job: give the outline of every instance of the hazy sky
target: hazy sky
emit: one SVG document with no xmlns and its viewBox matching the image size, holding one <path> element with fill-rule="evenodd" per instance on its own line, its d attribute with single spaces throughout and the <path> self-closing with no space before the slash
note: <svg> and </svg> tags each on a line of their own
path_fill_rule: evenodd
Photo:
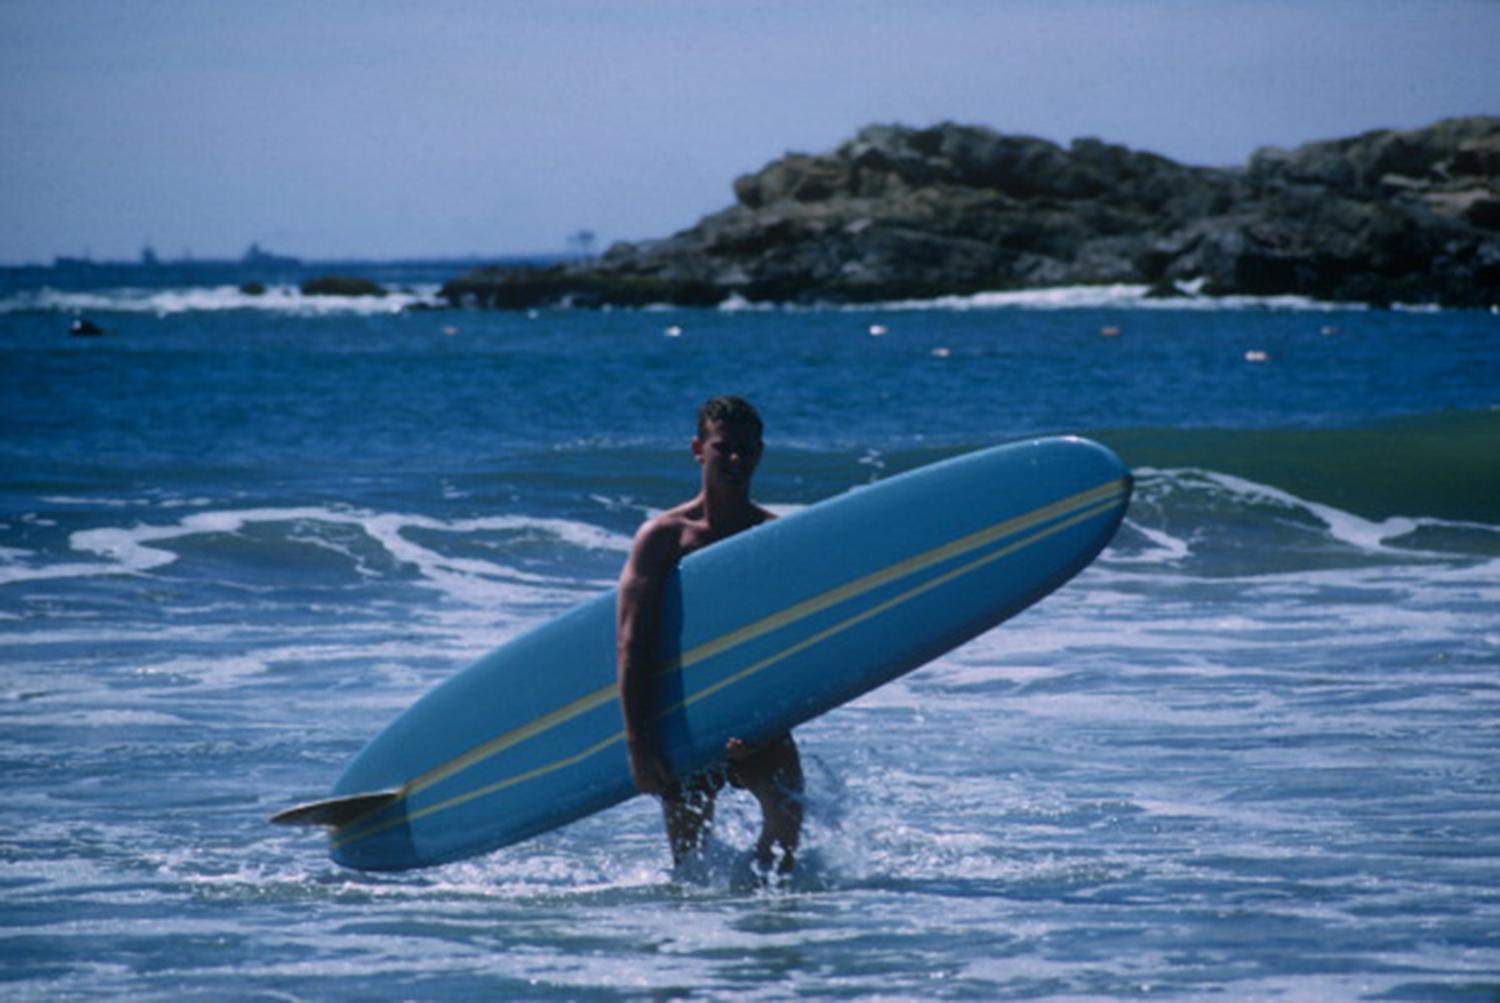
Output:
<svg viewBox="0 0 1500 1003">
<path fill-rule="evenodd" d="M 562 250 L 567 233 L 589 227 L 603 242 L 664 236 L 731 202 L 731 180 L 790 150 L 827 151 L 871 121 L 924 125 L 948 119 L 1064 141 L 1087 134 L 1199 164 L 1241 163 L 1258 145 L 1289 145 L 1382 127 L 1415 127 L 1449 116 L 1500 111 L 1500 0 L 907 0 L 506 0 L 459 2 L 424 0 L 0 0 L 0 262 L 46 261 L 58 254 L 133 259 L 147 240 L 163 255 L 237 256 L 250 241 L 309 258 L 433 256 Z"/>
</svg>

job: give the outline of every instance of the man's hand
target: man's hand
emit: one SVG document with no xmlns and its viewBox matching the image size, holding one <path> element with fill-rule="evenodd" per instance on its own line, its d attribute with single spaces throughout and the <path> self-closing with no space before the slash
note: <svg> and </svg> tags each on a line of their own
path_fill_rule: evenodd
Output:
<svg viewBox="0 0 1500 1003">
<path fill-rule="evenodd" d="M 737 737 L 731 737 L 726 744 L 726 750 L 727 758 L 732 762 L 738 763 L 755 754 L 762 746 L 752 745 Z"/>
<path fill-rule="evenodd" d="M 772 743 L 749 743 L 737 737 L 731 737 L 726 744 L 726 757 L 744 786 L 751 789 L 768 784 L 773 781 L 774 764 L 770 763 L 764 755 Z"/>
</svg>

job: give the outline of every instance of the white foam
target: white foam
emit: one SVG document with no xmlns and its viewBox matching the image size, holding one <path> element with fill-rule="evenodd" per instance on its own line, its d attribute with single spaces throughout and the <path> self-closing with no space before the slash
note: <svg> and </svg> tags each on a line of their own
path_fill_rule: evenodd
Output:
<svg viewBox="0 0 1500 1003">
<path fill-rule="evenodd" d="M 127 507 L 139 504 L 139 501 L 120 498 L 96 497 L 79 497 L 60 495 L 50 495 L 39 498 L 43 503 L 56 506 L 77 505 L 92 507 Z"/>
<path fill-rule="evenodd" d="M 35 556 L 27 552 L 13 551 L 0 556 L 8 563 L 0 567 L 0 585 L 41 580 L 95 577 L 105 575 L 136 572 L 171 562 L 172 555 L 123 543 L 119 559 L 108 563 L 87 563 L 69 562 L 37 566 L 19 563 L 27 557 Z M 139 563 L 132 567 L 128 562 L 128 558 L 133 558 Z M 107 534 L 114 531 L 96 531 Z"/>
<path fill-rule="evenodd" d="M 1500 525 L 1427 516 L 1396 515 L 1381 519 L 1369 519 L 1333 506 L 1317 502 L 1276 487 L 1226 473 L 1200 468 L 1142 468 L 1137 469 L 1137 503 L 1150 502 L 1153 494 L 1201 490 L 1227 493 L 1235 504 L 1267 504 L 1303 514 L 1320 525 L 1333 540 L 1368 554 L 1452 563 L 1457 555 L 1451 552 L 1423 550 L 1402 541 L 1423 529 L 1446 529 L 1500 536 Z M 1105 561 L 1114 566 L 1155 561 L 1181 560 L 1191 555 L 1193 543 L 1142 523 L 1142 514 L 1138 511 L 1125 524 L 1154 546 L 1136 555 L 1116 546 L 1106 552 Z"/>
<path fill-rule="evenodd" d="M 351 313 L 367 315 L 394 314 L 414 305 L 438 305 L 437 286 L 420 286 L 411 291 L 389 292 L 383 296 L 305 296 L 295 286 L 281 285 L 268 287 L 263 294 L 250 294 L 233 285 L 212 287 L 189 287 L 165 289 L 121 288 L 85 291 L 63 291 L 48 287 L 19 293 L 0 301 L 0 314 L 28 311 L 52 311 L 68 313 L 149 313 L 162 316 L 191 312 L 212 312 L 232 310 L 258 310 L 306 315 L 345 314 Z"/>
<path fill-rule="evenodd" d="M 447 556 L 408 540 L 402 533 L 411 528 L 461 533 L 513 530 L 539 530 L 565 543 L 585 549 L 601 549 L 627 553 L 631 540 L 617 534 L 565 520 L 524 517 L 497 517 L 449 522 L 419 516 L 377 515 L 352 520 L 388 551 L 394 558 L 417 569 L 424 583 L 459 599 L 486 606 L 520 601 L 555 605 L 577 599 L 573 591 L 557 588 L 556 578 L 526 572 L 485 560 Z M 516 594 L 516 582 L 539 587 L 526 596 Z"/>
<path fill-rule="evenodd" d="M 1163 471 L 1168 474 L 1190 472 L 1195 473 L 1242 497 L 1267 501 L 1308 512 L 1322 522 L 1334 538 L 1362 550 L 1385 553 L 1398 552 L 1386 545 L 1387 541 L 1411 534 L 1421 525 L 1442 522 L 1397 516 L 1377 521 L 1369 520 L 1337 508 L 1299 497 L 1281 489 L 1228 474 L 1211 471 Z M 1413 552 L 1402 549 L 1398 553 L 1409 554 Z"/>
<path fill-rule="evenodd" d="M 895 310 L 943 310 L 960 311 L 1006 309 L 1052 310 L 1094 308 L 1115 308 L 1165 310 L 1261 310 L 1329 312 L 1368 309 L 1364 305 L 1321 301 L 1302 296 L 1234 296 L 1208 297 L 1196 295 L 1193 283 L 1183 286 L 1183 296 L 1160 298 L 1148 296 L 1151 286 L 1136 284 L 1071 286 L 1007 291 L 984 292 L 968 295 L 891 301 L 872 308 Z M 871 305 L 845 307 L 851 310 L 870 310 Z"/>
<path fill-rule="evenodd" d="M 1163 530 L 1152 528 L 1127 518 L 1124 525 L 1145 538 L 1152 546 L 1133 554 L 1125 554 L 1116 548 L 1109 552 L 1108 559 L 1115 563 L 1127 564 L 1131 563 L 1154 564 L 1165 562 L 1179 561 L 1190 555 L 1191 549 L 1187 541 L 1175 537 Z"/>
<path fill-rule="evenodd" d="M 8 727 L 36 727 L 81 726 L 104 728 L 111 727 L 144 726 L 175 726 L 189 724 L 186 719 L 177 715 L 157 711 L 122 708 L 92 708 L 94 709 L 33 710 L 24 715 L 15 716 L 8 720 Z"/>
<path fill-rule="evenodd" d="M 115 572 L 139 572 L 171 563 L 177 558 L 171 552 L 148 546 L 150 542 L 173 538 L 180 534 L 168 530 L 158 534 L 143 529 L 100 528 L 74 532 L 70 537 L 70 544 L 74 550 L 95 554 L 110 559 L 113 563 Z"/>
<path fill-rule="evenodd" d="M 775 310 L 779 308 L 777 304 L 769 303 L 753 303 L 735 292 L 719 304 L 717 310 L 724 312 L 745 312 L 752 311 L 765 312 Z"/>
<path fill-rule="evenodd" d="M 357 527 L 396 561 L 416 569 L 422 583 L 465 601 L 487 604 L 502 602 L 561 603 L 576 600 L 576 591 L 554 578 L 479 558 L 450 556 L 412 541 L 406 534 L 413 529 L 460 536 L 498 532 L 535 533 L 576 549 L 629 552 L 630 538 L 591 525 L 564 519 L 523 516 L 504 516 L 448 521 L 425 516 L 312 507 L 294 507 L 195 512 L 172 524 L 97 528 L 71 533 L 70 546 L 76 551 L 106 559 L 99 563 L 63 563 L 37 566 L 14 563 L 0 569 L 0 584 L 20 581 L 122 574 L 138 574 L 173 563 L 178 556 L 162 544 L 196 536 L 240 533 L 250 524 L 303 523 Z M 353 556 L 345 546 L 303 532 L 293 538 Z M 33 556 L 19 553 L 10 559 Z M 527 587 L 518 595 L 517 585 Z"/>
</svg>

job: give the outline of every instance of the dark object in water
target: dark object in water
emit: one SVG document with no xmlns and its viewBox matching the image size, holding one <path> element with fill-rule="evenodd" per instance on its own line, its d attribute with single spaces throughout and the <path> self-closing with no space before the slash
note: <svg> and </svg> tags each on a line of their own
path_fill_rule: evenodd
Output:
<svg viewBox="0 0 1500 1003">
<path fill-rule="evenodd" d="M 70 327 L 70 335 L 75 336 L 98 336 L 105 333 L 105 329 L 85 318 L 80 317 L 74 319 Z"/>
<path fill-rule="evenodd" d="M 322 276 L 305 281 L 301 287 L 302 294 L 307 296 L 318 295 L 343 296 L 370 296 L 381 297 L 386 295 L 386 289 L 371 280 L 356 277 L 342 276 Z"/>
<path fill-rule="evenodd" d="M 268 289 L 262 282 L 248 282 L 239 285 L 239 291 L 244 294 L 254 296 L 264 295 Z"/>
</svg>

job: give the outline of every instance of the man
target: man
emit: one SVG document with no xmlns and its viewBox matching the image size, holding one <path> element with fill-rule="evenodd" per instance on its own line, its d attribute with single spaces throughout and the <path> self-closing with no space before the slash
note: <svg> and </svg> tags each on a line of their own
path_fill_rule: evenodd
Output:
<svg viewBox="0 0 1500 1003">
<path fill-rule="evenodd" d="M 791 870 L 801 829 L 803 780 L 797 748 L 789 732 L 755 746 L 732 738 L 726 747 L 726 762 L 684 779 L 671 776 L 662 758 L 653 726 L 657 712 L 651 692 L 665 584 L 680 560 L 688 554 L 776 517 L 750 499 L 750 483 L 762 452 L 762 421 L 753 406 L 739 397 L 715 397 L 700 407 L 691 451 L 701 468 L 701 489 L 695 497 L 646 521 L 637 533 L 619 583 L 617 613 L 617 671 L 630 768 L 638 789 L 661 798 L 674 865 L 701 845 L 713 821 L 716 796 L 726 783 L 749 791 L 760 804 L 764 821 L 755 852 L 762 866 Z"/>
</svg>

